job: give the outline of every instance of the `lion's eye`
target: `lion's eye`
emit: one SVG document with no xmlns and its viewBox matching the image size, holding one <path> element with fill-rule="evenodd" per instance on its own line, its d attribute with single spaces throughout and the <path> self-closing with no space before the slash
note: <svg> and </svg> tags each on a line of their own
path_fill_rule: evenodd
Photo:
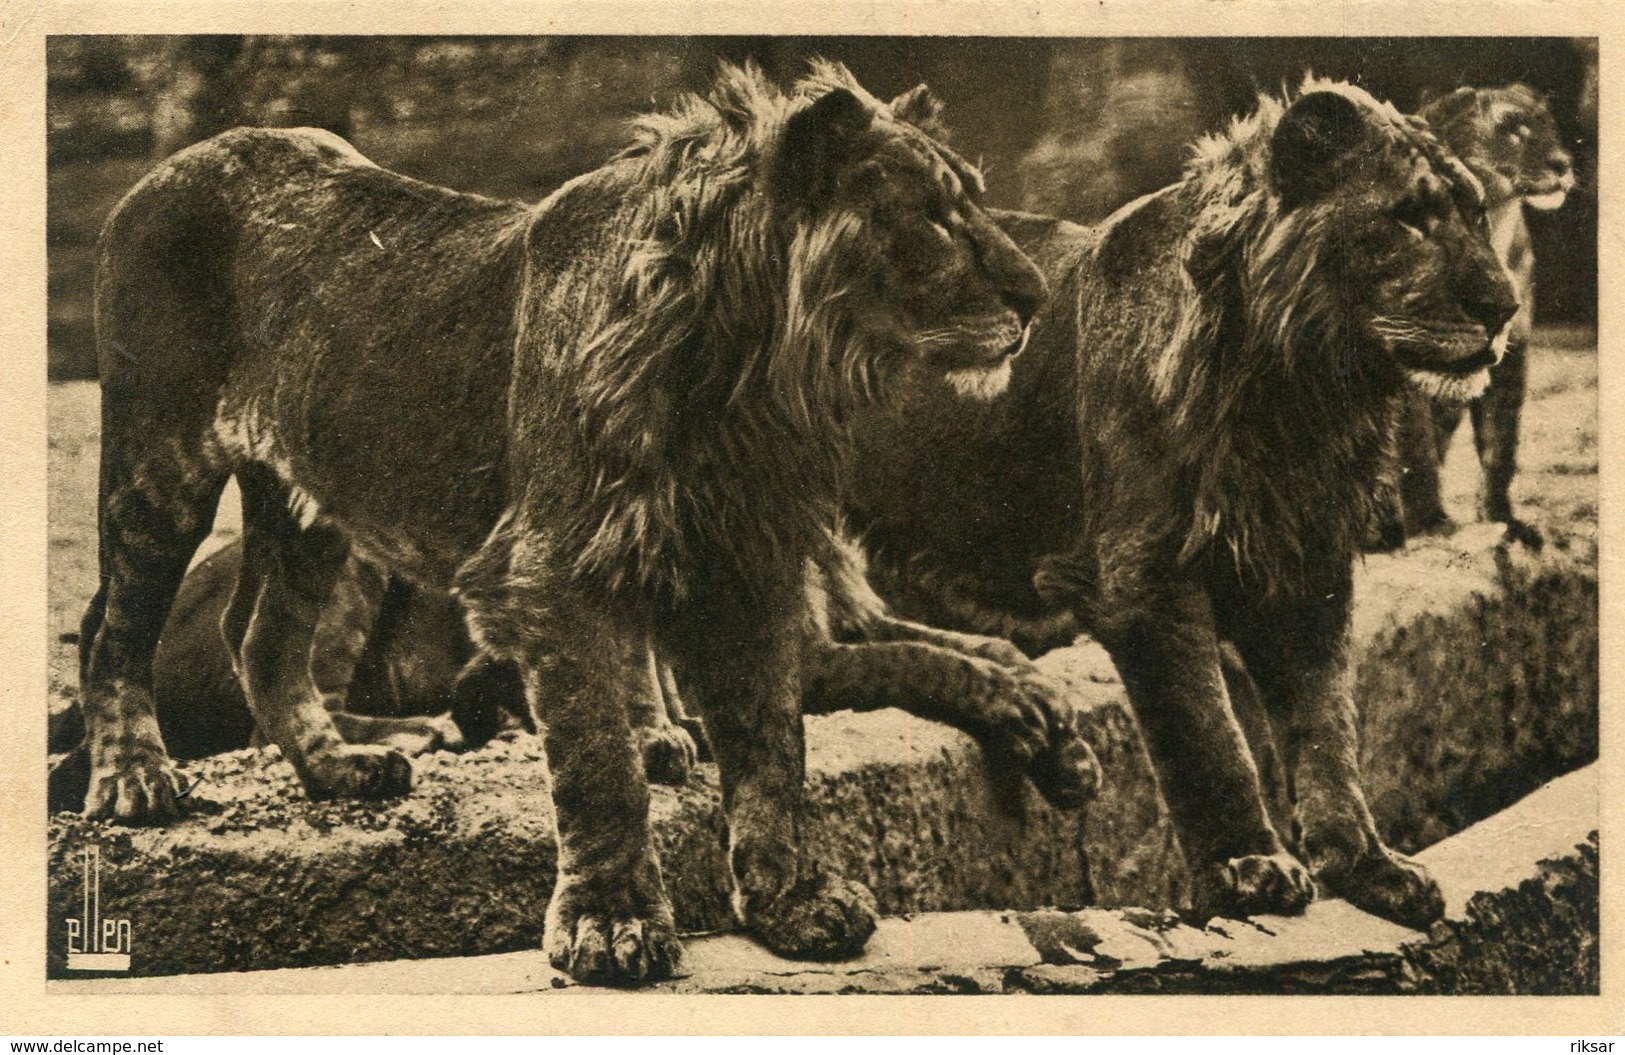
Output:
<svg viewBox="0 0 1625 1055">
<path fill-rule="evenodd" d="M 1393 218 L 1411 235 L 1416 238 L 1424 238 L 1432 234 L 1439 221 L 1437 215 L 1422 202 L 1415 199 L 1408 199 L 1399 203 L 1393 210 Z"/>
<path fill-rule="evenodd" d="M 954 230 L 955 208 L 950 204 L 935 202 L 925 210 L 925 215 L 933 234 L 945 241 L 952 242 L 954 238 Z"/>
</svg>

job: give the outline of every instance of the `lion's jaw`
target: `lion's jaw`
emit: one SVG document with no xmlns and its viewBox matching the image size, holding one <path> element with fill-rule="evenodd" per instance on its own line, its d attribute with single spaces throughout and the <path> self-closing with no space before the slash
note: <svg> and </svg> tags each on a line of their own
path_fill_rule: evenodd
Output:
<svg viewBox="0 0 1625 1055">
<path fill-rule="evenodd" d="M 1022 325 L 1014 312 L 993 318 L 973 320 L 953 329 L 951 341 L 926 341 L 927 355 L 942 369 L 944 381 L 962 398 L 986 402 L 998 397 L 1008 389 L 1014 360 L 1026 346 L 1032 325 Z"/>
<path fill-rule="evenodd" d="M 1525 194 L 1522 201 L 1532 208 L 1541 211 L 1550 211 L 1562 207 L 1569 192 L 1575 185 L 1575 179 L 1571 174 L 1567 174 L 1557 181 L 1554 187 Z"/>
<path fill-rule="evenodd" d="M 1481 395 L 1489 383 L 1489 370 L 1502 359 L 1507 349 L 1508 333 L 1505 326 L 1491 340 L 1482 326 L 1469 325 L 1426 327 L 1413 324 L 1402 329 L 1390 323 L 1375 327 L 1390 357 L 1400 369 L 1409 385 L 1433 399 L 1453 403 L 1464 403 Z"/>
</svg>

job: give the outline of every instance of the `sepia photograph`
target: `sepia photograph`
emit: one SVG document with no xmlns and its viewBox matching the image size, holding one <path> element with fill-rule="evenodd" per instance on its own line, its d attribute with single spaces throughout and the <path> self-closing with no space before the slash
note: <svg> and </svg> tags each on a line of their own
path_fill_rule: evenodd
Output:
<svg viewBox="0 0 1625 1055">
<path fill-rule="evenodd" d="M 43 983 L 48 994 L 657 994 L 1172 996 L 1595 996 L 1603 991 L 1599 878 L 1599 38 L 1562 36 L 643 35 L 50 34 L 45 37 L 47 699 L 43 816 L 24 818 L 45 844 Z"/>
</svg>

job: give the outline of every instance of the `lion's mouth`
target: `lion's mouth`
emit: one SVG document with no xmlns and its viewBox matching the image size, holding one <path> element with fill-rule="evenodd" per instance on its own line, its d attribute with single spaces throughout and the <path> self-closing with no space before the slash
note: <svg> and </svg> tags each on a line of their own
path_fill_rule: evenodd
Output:
<svg viewBox="0 0 1625 1055">
<path fill-rule="evenodd" d="M 972 334 L 962 330 L 951 340 L 940 342 L 942 346 L 935 354 L 936 360 L 943 368 L 953 370 L 984 369 L 990 370 L 999 368 L 1024 350 L 1030 335 L 1031 324 L 1019 327 L 1011 323 L 988 328 Z"/>
<path fill-rule="evenodd" d="M 1499 357 L 1488 342 L 1473 342 L 1477 350 L 1442 360 L 1422 353 L 1403 349 L 1396 354 L 1396 358 L 1409 370 L 1443 375 L 1449 377 L 1466 377 L 1495 365 Z"/>
<path fill-rule="evenodd" d="M 1522 195 L 1524 202 L 1531 207 L 1543 211 L 1547 211 L 1556 209 L 1563 205 L 1566 200 L 1568 189 L 1560 186 L 1556 188 Z"/>
<path fill-rule="evenodd" d="M 1000 335 L 978 346 L 944 373 L 945 379 L 961 396 L 985 401 L 997 397 L 1008 388 L 1013 361 L 1026 347 L 1030 335 L 1031 323 L 1021 328 L 1013 340 Z"/>
<path fill-rule="evenodd" d="M 1435 331 L 1427 341 L 1413 339 L 1392 344 L 1392 356 L 1405 372 L 1410 384 L 1435 398 L 1447 401 L 1464 402 L 1481 394 L 1488 381 L 1488 370 L 1499 362 L 1505 351 L 1506 339 L 1505 330 L 1490 340 L 1481 326 Z"/>
<path fill-rule="evenodd" d="M 1556 209 L 1563 205 L 1569 192 L 1573 189 L 1575 182 L 1573 175 L 1565 175 L 1545 182 L 1537 183 L 1525 180 L 1518 181 L 1515 188 L 1517 193 L 1525 204 L 1540 211 L 1547 211 Z"/>
</svg>

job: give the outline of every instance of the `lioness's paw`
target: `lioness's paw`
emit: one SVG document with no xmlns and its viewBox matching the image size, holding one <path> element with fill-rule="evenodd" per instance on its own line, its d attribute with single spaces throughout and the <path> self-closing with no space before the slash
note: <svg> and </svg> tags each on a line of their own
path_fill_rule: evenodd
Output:
<svg viewBox="0 0 1625 1055">
<path fill-rule="evenodd" d="M 875 929 L 878 915 L 874 897 L 866 887 L 838 876 L 816 873 L 811 878 L 801 880 L 767 907 L 747 912 L 746 924 L 751 933 L 776 954 L 792 959 L 823 960 L 850 957 L 860 952 Z"/>
<path fill-rule="evenodd" d="M 1013 759 L 1025 767 L 1050 747 L 1056 724 L 1054 716 L 1061 704 L 1061 687 L 1040 675 L 1025 673 L 986 661 L 975 661 L 978 665 L 978 674 L 983 684 L 979 700 L 972 707 L 971 725 L 986 747 L 1002 758 Z"/>
<path fill-rule="evenodd" d="M 671 921 L 650 918 L 612 919 L 591 913 L 566 915 L 548 927 L 544 947 L 551 964 L 581 983 L 594 985 L 629 986 L 667 979 L 674 975 L 681 961 L 682 947 Z"/>
<path fill-rule="evenodd" d="M 1364 911 L 1417 930 L 1424 930 L 1444 915 L 1444 900 L 1439 886 L 1419 863 L 1381 847 L 1380 852 L 1364 858 L 1341 881 L 1330 885 L 1334 892 Z"/>
<path fill-rule="evenodd" d="M 1087 742 L 1068 724 L 1057 728 L 1050 746 L 1033 759 L 1028 771 L 1033 784 L 1051 805 L 1060 809 L 1076 809 L 1096 798 L 1102 779 L 1102 775 L 1097 758 Z"/>
<path fill-rule="evenodd" d="M 698 760 L 698 753 L 694 738 L 684 729 L 674 725 L 634 728 L 634 734 L 649 782 L 675 786 L 685 785 Z"/>
<path fill-rule="evenodd" d="M 1193 911 L 1201 920 L 1215 917 L 1240 918 L 1261 914 L 1300 915 L 1314 898 L 1314 884 L 1308 870 L 1289 854 L 1283 852 L 1270 855 L 1248 855 L 1209 864 L 1193 877 Z"/>
<path fill-rule="evenodd" d="M 1505 526 L 1504 537 L 1507 543 L 1519 543 L 1534 553 L 1539 553 L 1544 547 L 1544 537 L 1538 528 L 1527 522 L 1514 517 L 1509 517 L 1504 520 Z"/>
<path fill-rule="evenodd" d="M 309 759 L 306 792 L 314 800 L 341 798 L 376 800 L 402 796 L 410 790 L 412 779 L 411 762 L 399 751 L 368 745 L 352 745 Z"/>
<path fill-rule="evenodd" d="M 108 818 L 127 825 L 162 824 L 175 818 L 179 812 L 178 802 L 186 787 L 170 759 L 160 749 L 142 744 L 131 749 L 112 752 L 109 760 L 91 766 L 83 813 L 86 818 Z"/>
<path fill-rule="evenodd" d="M 1027 654 L 1013 644 L 1001 638 L 985 637 L 974 635 L 963 635 L 963 644 L 959 647 L 967 654 L 1017 670 L 1031 670 L 1036 669 Z"/>
<path fill-rule="evenodd" d="M 394 719 L 377 739 L 366 741 L 382 747 L 392 748 L 410 757 L 416 757 L 442 750 L 461 751 L 466 745 L 462 730 L 448 714 L 415 718 Z"/>
<path fill-rule="evenodd" d="M 989 713 L 995 720 L 987 745 L 996 757 L 1011 758 L 1023 766 L 1031 781 L 1050 804 L 1059 808 L 1077 808 L 1094 798 L 1102 778 L 1096 756 L 1077 730 L 1075 709 L 1068 703 L 1063 686 L 1037 671 L 1008 671 L 998 667 L 1000 673 L 991 678 L 1000 705 Z"/>
</svg>

